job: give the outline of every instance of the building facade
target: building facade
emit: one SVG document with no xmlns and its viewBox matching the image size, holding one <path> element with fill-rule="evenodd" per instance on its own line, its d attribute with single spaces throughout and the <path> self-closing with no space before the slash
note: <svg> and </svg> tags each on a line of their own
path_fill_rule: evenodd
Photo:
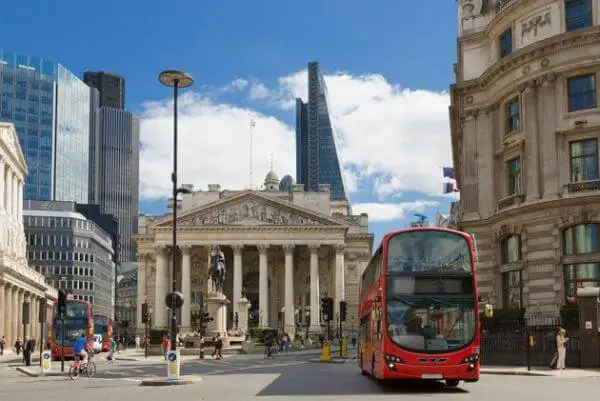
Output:
<svg viewBox="0 0 600 401">
<path fill-rule="evenodd" d="M 96 222 L 88 218 L 77 210 L 77 205 L 73 202 L 31 201 L 27 200 L 23 212 L 29 265 L 44 276 L 49 284 L 57 289 L 65 289 L 76 299 L 88 301 L 92 303 L 94 313 L 112 316 L 114 311 L 115 269 L 113 245 L 111 235 L 103 230 Z"/>
<path fill-rule="evenodd" d="M 574 302 L 577 287 L 600 286 L 600 252 L 598 238 L 600 223 L 600 184 L 598 146 L 600 131 L 599 95 L 596 82 L 600 77 L 600 0 L 560 0 L 466 1 L 459 1 L 458 62 L 455 66 L 456 84 L 452 86 L 451 125 L 453 153 L 457 181 L 461 192 L 458 215 L 461 229 L 474 234 L 478 245 L 480 293 L 488 296 L 497 307 L 556 313 L 565 303 Z"/>
<path fill-rule="evenodd" d="M 331 109 L 329 105 L 326 85 L 317 62 L 309 62 L 308 67 L 308 102 L 304 103 L 301 99 L 296 99 L 296 178 L 299 184 L 304 184 L 307 191 L 319 191 L 319 184 L 330 184 L 332 201 L 336 201 L 347 205 L 348 199 L 347 189 L 342 171 L 342 165 L 338 157 L 339 153 L 336 142 L 336 138 L 330 115 Z"/>
<path fill-rule="evenodd" d="M 334 315 L 338 312 L 339 300 L 348 301 L 346 328 L 357 328 L 358 291 L 359 279 L 372 254 L 373 234 L 368 232 L 368 215 L 353 216 L 337 213 L 332 205 L 329 185 L 321 185 L 318 192 L 306 192 L 303 184 L 294 185 L 291 192 L 280 190 L 277 175 L 271 172 L 267 175 L 263 191 L 221 191 L 220 185 L 209 185 L 208 191 L 194 191 L 190 194 L 184 194 L 178 216 L 178 225 L 181 268 L 177 277 L 185 300 L 181 312 L 182 331 L 197 329 L 198 300 L 210 292 L 210 281 L 207 275 L 210 253 L 214 246 L 220 246 L 224 253 L 227 270 L 224 293 L 228 300 L 226 317 L 228 329 L 232 327 L 234 316 L 243 294 L 250 302 L 250 319 L 258 325 L 283 328 L 292 335 L 298 332 L 321 332 L 320 298 L 328 295 L 334 298 Z M 172 242 L 172 215 L 167 216 L 140 216 L 140 232 L 135 237 L 138 244 L 138 298 L 137 325 L 141 328 L 141 304 L 146 301 L 153 309 L 153 327 L 167 326 L 168 312 L 164 301 L 172 280 L 170 249 Z"/>
<path fill-rule="evenodd" d="M 19 54 L 0 49 L 0 120 L 11 122 L 15 124 L 20 145 L 23 151 L 29 170 L 25 183 L 25 199 L 40 200 L 66 200 L 86 203 L 88 200 L 89 158 L 89 141 L 95 132 L 91 132 L 90 119 L 90 100 L 95 89 L 91 89 L 60 64 L 42 58 Z"/>
<path fill-rule="evenodd" d="M 93 152 L 97 152 L 94 174 L 94 198 L 90 201 L 99 205 L 103 213 L 111 214 L 118 219 L 120 239 L 119 262 L 131 262 L 136 260 L 135 251 L 135 241 L 131 238 L 137 231 L 138 222 L 139 188 L 139 150 L 140 130 L 139 121 L 133 113 L 126 111 L 102 106 L 99 110 L 100 131 L 98 146 Z"/>
<path fill-rule="evenodd" d="M 116 317 L 115 321 L 120 322 L 120 325 L 129 333 L 135 333 L 137 326 L 136 322 L 137 306 L 137 262 L 125 262 L 120 265 L 120 269 L 117 276 L 116 299 Z"/>
<path fill-rule="evenodd" d="M 100 107 L 107 107 L 120 110 L 125 110 L 125 81 L 124 77 L 111 73 L 100 71 L 86 71 L 84 74 L 84 82 L 89 86 L 97 89 L 100 94 Z"/>
<path fill-rule="evenodd" d="M 38 318 L 41 308 L 46 308 L 46 321 L 50 321 L 52 304 L 57 298 L 57 291 L 46 284 L 45 277 L 28 266 L 26 256 L 26 243 L 22 217 L 24 180 L 27 173 L 27 167 L 24 156 L 20 148 L 14 124 L 0 123 L 0 308 L 0 337 L 4 336 L 11 347 L 18 337 L 28 336 L 39 339 L 44 328 L 40 325 Z M 28 304 L 29 316 L 29 323 L 24 325 L 23 306 L 24 302 Z"/>
</svg>

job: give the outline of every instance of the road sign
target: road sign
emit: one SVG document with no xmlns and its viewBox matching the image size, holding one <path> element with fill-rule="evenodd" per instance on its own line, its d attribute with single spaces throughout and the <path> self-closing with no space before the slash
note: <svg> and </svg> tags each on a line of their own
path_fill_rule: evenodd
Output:
<svg viewBox="0 0 600 401">
<path fill-rule="evenodd" d="M 172 380 L 176 380 L 180 379 L 180 357 L 179 348 L 175 351 L 168 351 L 167 356 L 168 374 L 166 378 Z"/>
<path fill-rule="evenodd" d="M 47 372 L 51 371 L 51 353 L 48 349 L 47 351 L 43 351 L 42 356 L 42 370 L 43 372 Z"/>
</svg>

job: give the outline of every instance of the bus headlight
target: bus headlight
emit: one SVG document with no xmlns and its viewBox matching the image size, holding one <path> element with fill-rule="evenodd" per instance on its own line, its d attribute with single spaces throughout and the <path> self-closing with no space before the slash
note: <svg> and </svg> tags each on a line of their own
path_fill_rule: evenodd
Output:
<svg viewBox="0 0 600 401">
<path fill-rule="evenodd" d="M 389 369 L 395 370 L 395 365 L 399 363 L 404 365 L 404 361 L 399 357 L 388 354 L 384 354 L 384 358 Z"/>
<path fill-rule="evenodd" d="M 461 363 L 462 364 L 469 364 L 468 371 L 472 371 L 476 366 L 479 360 L 479 354 L 475 353 L 477 354 L 473 354 L 465 358 L 464 359 Z"/>
</svg>

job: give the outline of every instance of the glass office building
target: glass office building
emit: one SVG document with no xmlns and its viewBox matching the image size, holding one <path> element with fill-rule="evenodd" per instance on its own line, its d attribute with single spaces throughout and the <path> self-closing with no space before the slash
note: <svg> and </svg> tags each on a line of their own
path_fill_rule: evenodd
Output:
<svg viewBox="0 0 600 401">
<path fill-rule="evenodd" d="M 86 203 L 88 199 L 90 118 L 90 98 L 93 90 L 61 65 L 49 60 L 38 57 L 19 54 L 0 49 L 0 120 L 12 122 L 15 124 L 21 147 L 25 156 L 29 171 L 25 184 L 24 198 L 34 200 L 66 200 Z"/>
<path fill-rule="evenodd" d="M 331 200 L 338 201 L 349 201 L 339 159 L 334 130 L 331 123 L 326 85 L 317 62 L 311 62 L 308 66 L 308 102 L 304 103 L 301 99 L 297 99 L 296 104 L 296 165 L 297 183 L 305 185 L 305 191 L 319 191 L 319 184 L 330 184 Z"/>
</svg>

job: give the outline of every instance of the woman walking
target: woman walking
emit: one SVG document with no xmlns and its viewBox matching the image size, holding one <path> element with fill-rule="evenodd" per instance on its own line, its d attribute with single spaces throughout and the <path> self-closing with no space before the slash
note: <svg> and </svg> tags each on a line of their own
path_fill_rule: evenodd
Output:
<svg viewBox="0 0 600 401">
<path fill-rule="evenodd" d="M 559 328 L 558 333 L 556 337 L 558 356 L 556 368 L 560 370 L 564 370 L 566 368 L 565 364 L 566 354 L 566 342 L 570 339 L 566 337 L 566 330 L 563 328 Z"/>
</svg>

